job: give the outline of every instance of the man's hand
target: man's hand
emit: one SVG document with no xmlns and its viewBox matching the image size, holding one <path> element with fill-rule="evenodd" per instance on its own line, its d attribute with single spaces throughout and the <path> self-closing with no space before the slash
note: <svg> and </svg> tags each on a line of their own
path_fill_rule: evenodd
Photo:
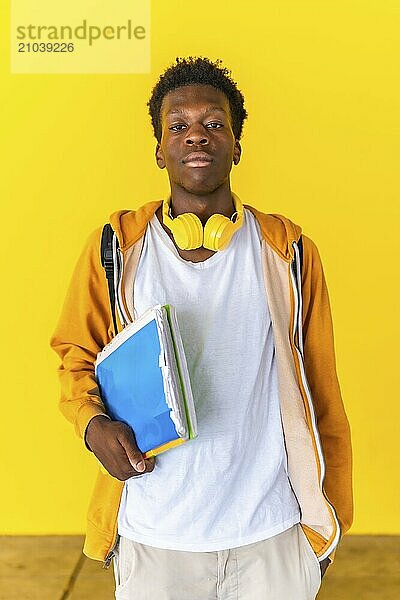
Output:
<svg viewBox="0 0 400 600">
<path fill-rule="evenodd" d="M 132 429 L 126 424 L 120 421 L 113 421 L 99 414 L 90 421 L 86 431 L 86 441 L 93 452 L 98 459 L 112 476 L 122 481 L 132 477 L 140 475 L 147 472 L 151 472 L 154 468 L 154 458 L 144 459 L 136 444 L 134 433 Z"/>
<path fill-rule="evenodd" d="M 327 558 L 320 562 L 321 575 L 321 579 L 322 579 L 327 569 L 330 564 L 330 560 L 331 559 Z"/>
</svg>

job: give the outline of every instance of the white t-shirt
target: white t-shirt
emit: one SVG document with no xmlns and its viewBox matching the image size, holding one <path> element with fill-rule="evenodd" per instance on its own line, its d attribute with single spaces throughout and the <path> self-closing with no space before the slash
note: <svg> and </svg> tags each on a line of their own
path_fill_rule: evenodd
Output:
<svg viewBox="0 0 400 600">
<path fill-rule="evenodd" d="M 228 247 L 202 262 L 195 263 L 182 259 L 155 214 L 148 225 L 134 284 L 135 307 L 139 315 L 156 303 L 175 305 L 190 374 L 198 424 L 198 438 L 156 456 L 154 472 L 125 481 L 118 518 L 118 533 L 135 541 L 159 548 L 202 552 L 222 550 L 256 542 L 280 533 L 300 521 L 298 503 L 287 477 L 286 458 L 280 412 L 273 332 L 266 297 L 261 262 L 261 237 L 258 223 L 250 210 L 244 209 L 244 225 L 234 234 Z"/>
</svg>

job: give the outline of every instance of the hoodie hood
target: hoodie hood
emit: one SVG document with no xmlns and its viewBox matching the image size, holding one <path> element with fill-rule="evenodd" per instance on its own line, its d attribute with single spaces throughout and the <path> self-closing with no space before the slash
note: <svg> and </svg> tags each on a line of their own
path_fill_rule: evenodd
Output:
<svg viewBox="0 0 400 600">
<path fill-rule="evenodd" d="M 292 245 L 293 241 L 298 242 L 302 232 L 302 228 L 283 215 L 275 213 L 266 214 L 249 205 L 243 205 L 251 211 L 258 221 L 263 239 L 283 258 L 288 261 L 293 259 L 294 255 L 294 251 Z"/>
<path fill-rule="evenodd" d="M 283 258 L 288 261 L 292 259 L 294 254 L 292 245 L 293 241 L 298 241 L 302 232 L 301 227 L 282 215 L 278 214 L 270 214 L 264 213 L 249 205 L 244 204 L 244 207 L 251 211 L 258 221 L 263 239 Z M 110 223 L 117 236 L 121 250 L 124 252 L 143 236 L 148 223 L 154 215 L 157 209 L 162 203 L 163 200 L 157 200 L 145 204 L 136 210 L 120 210 L 111 214 L 110 219 Z"/>
</svg>

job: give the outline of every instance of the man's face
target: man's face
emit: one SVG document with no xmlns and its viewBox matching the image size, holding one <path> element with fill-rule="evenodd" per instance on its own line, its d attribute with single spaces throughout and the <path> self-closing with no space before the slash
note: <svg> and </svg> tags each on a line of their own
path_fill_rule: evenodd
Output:
<svg viewBox="0 0 400 600">
<path fill-rule="evenodd" d="M 180 87 L 168 93 L 164 98 L 161 109 L 162 136 L 161 141 L 156 147 L 156 159 L 159 167 L 167 169 L 172 190 L 176 185 L 194 194 L 205 195 L 211 193 L 229 179 L 229 174 L 233 163 L 238 164 L 241 153 L 240 145 L 233 133 L 228 99 L 223 92 L 211 86 L 197 84 Z"/>
</svg>

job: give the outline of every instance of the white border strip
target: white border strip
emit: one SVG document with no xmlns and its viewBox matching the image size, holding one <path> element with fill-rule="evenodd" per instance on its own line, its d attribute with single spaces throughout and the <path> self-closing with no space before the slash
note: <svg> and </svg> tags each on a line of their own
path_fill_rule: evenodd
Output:
<svg viewBox="0 0 400 600">
<path fill-rule="evenodd" d="M 124 327 L 131 322 L 125 310 L 124 305 L 122 299 L 122 277 L 124 268 L 122 251 L 117 246 L 117 239 L 115 233 L 115 241 L 113 238 L 113 248 L 114 270 L 115 277 L 114 278 L 115 283 L 116 303 L 118 310 L 120 321 Z"/>
<path fill-rule="evenodd" d="M 119 300 L 118 296 L 119 274 L 119 270 L 117 250 L 117 237 L 114 231 L 112 242 L 113 269 L 114 281 L 114 295 L 115 309 L 117 310 L 120 323 L 122 324 L 124 321 L 121 313 Z"/>
<path fill-rule="evenodd" d="M 292 269 L 292 265 L 289 266 L 295 301 L 295 315 L 293 329 L 293 337 L 297 326 L 299 330 L 298 332 L 299 344 L 301 339 L 301 350 L 295 346 L 298 355 L 302 381 L 306 394 L 308 404 L 310 411 L 313 433 L 315 438 L 321 470 L 319 484 L 323 494 L 323 484 L 325 477 L 325 465 L 322 447 L 318 430 L 311 393 L 307 380 L 303 360 L 303 346 L 302 323 L 301 279 L 296 280 Z M 340 527 L 335 510 L 324 494 L 325 500 L 331 509 L 336 526 L 336 534 L 328 549 L 318 558 L 321 561 L 328 557 L 337 545 L 340 538 Z M 297 275 L 299 278 L 299 250 L 296 242 L 293 242 L 292 245 L 294 249 L 295 253 L 297 269 Z"/>
</svg>

